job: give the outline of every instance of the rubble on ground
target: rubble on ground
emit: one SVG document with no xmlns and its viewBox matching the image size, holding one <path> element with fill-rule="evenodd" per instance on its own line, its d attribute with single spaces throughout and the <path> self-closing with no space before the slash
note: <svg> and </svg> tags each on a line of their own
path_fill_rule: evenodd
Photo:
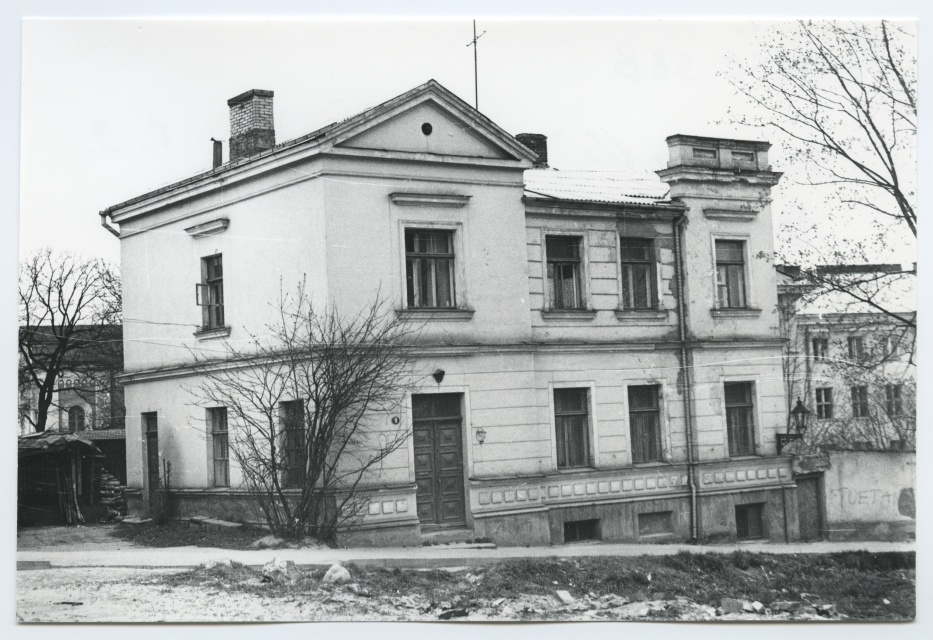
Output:
<svg viewBox="0 0 933 640">
<path fill-rule="evenodd" d="M 348 570 L 339 564 L 333 564 L 325 574 L 321 581 L 322 585 L 337 585 L 349 583 L 351 582 L 351 576 Z"/>
<path fill-rule="evenodd" d="M 263 566 L 262 573 L 262 578 L 263 582 L 284 582 L 296 576 L 296 567 L 294 562 L 289 560 L 282 560 L 278 558 L 274 558 Z"/>
</svg>

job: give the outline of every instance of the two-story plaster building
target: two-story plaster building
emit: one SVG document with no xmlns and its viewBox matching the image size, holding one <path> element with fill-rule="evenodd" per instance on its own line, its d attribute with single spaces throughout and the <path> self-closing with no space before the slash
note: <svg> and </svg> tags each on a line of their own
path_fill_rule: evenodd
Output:
<svg viewBox="0 0 933 640">
<path fill-rule="evenodd" d="M 548 169 L 545 136 L 507 133 L 433 80 L 372 109 L 294 140 L 275 145 L 271 92 L 254 90 L 231 99 L 231 159 L 212 170 L 101 211 L 120 228 L 125 316 L 146 320 L 125 327 L 128 484 L 137 490 L 140 508 L 162 460 L 172 461 L 172 483 L 184 512 L 254 519 L 255 507 L 245 506 L 239 470 L 215 456 L 208 407 L 197 405 L 186 390 L 198 384 L 192 353 L 208 358 L 224 341 L 248 345 L 248 333 L 269 324 L 280 285 L 306 277 L 309 294 L 351 310 L 370 306 L 377 291 L 389 293 L 397 311 L 424 324 L 415 353 L 421 369 L 446 372 L 440 383 L 428 375 L 397 418 L 412 434 L 411 442 L 385 462 L 364 518 L 344 539 L 357 543 L 416 544 L 438 528 L 464 529 L 502 544 L 545 544 L 592 538 L 615 541 L 737 538 L 796 539 L 796 495 L 788 458 L 776 455 L 776 435 L 786 424 L 769 193 L 781 175 L 770 170 L 767 143 L 676 135 L 667 139 L 671 160 L 657 175 L 632 177 Z"/>
</svg>

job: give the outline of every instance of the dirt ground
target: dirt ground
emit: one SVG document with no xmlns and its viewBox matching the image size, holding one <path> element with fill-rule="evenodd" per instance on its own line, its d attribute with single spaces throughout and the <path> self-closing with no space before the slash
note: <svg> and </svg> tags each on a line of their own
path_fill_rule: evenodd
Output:
<svg viewBox="0 0 933 640">
<path fill-rule="evenodd" d="M 17 532 L 17 550 L 24 550 L 59 547 L 77 552 L 85 550 L 118 550 L 138 547 L 132 542 L 112 536 L 118 525 L 114 524 L 90 524 L 79 526 L 53 526 L 20 528 Z"/>
</svg>

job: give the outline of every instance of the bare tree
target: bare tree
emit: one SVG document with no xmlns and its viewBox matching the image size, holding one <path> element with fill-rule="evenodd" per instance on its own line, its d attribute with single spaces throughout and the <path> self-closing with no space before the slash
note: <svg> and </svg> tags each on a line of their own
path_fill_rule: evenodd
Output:
<svg viewBox="0 0 933 640">
<path fill-rule="evenodd" d="M 731 72 L 726 76 L 751 106 L 730 114 L 735 123 L 769 129 L 781 142 L 789 161 L 790 177 L 798 186 L 797 192 L 807 194 L 797 204 L 807 221 L 782 224 L 781 235 L 785 264 L 803 264 L 808 279 L 825 290 L 841 292 L 912 329 L 913 317 L 895 312 L 878 293 L 902 278 L 909 269 L 894 268 L 856 275 L 816 267 L 822 265 L 878 263 L 880 251 L 887 262 L 913 248 L 916 235 L 916 127 L 917 111 L 915 38 L 909 32 L 889 22 L 861 23 L 800 21 L 795 30 L 776 28 L 761 40 L 764 62 L 737 63 L 738 73 Z"/>
<path fill-rule="evenodd" d="M 94 375 L 87 375 L 107 368 L 118 371 L 122 368 L 122 339 L 114 337 L 113 327 L 119 323 L 122 311 L 119 278 L 105 262 L 95 259 L 83 259 L 71 253 L 56 254 L 47 249 L 37 252 L 21 264 L 19 287 L 19 380 L 21 392 L 33 388 L 37 396 L 35 413 L 25 407 L 20 414 L 38 433 L 46 429 L 50 410 L 54 406 L 55 390 L 63 372 L 70 371 L 84 374 L 80 380 L 94 380 Z M 93 393 L 96 389 L 79 387 L 78 392 Z"/>
<path fill-rule="evenodd" d="M 263 336 L 252 336 L 249 346 L 241 350 L 227 343 L 223 361 L 200 361 L 203 383 L 191 391 L 203 407 L 221 409 L 227 417 L 227 442 L 242 475 L 242 482 L 261 510 L 270 529 L 277 535 L 293 539 L 308 535 L 323 540 L 333 540 L 338 530 L 359 518 L 367 502 L 363 490 L 377 480 L 380 466 L 407 442 L 408 434 L 396 417 L 414 377 L 407 346 L 416 332 L 381 299 L 356 316 L 345 317 L 334 307 L 316 308 L 301 284 L 294 294 L 280 296 L 276 321 Z"/>
</svg>

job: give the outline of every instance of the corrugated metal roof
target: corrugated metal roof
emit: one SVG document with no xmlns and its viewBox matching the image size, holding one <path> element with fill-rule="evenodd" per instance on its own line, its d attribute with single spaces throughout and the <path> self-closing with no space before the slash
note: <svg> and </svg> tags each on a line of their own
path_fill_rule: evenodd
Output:
<svg viewBox="0 0 933 640">
<path fill-rule="evenodd" d="M 53 453 L 69 449 L 77 449 L 91 456 L 102 456 L 101 452 L 89 441 L 74 434 L 51 431 L 44 432 L 22 436 L 18 439 L 18 457 L 21 458 Z"/>
<path fill-rule="evenodd" d="M 526 196 L 609 203 L 637 203 L 644 204 L 670 202 L 668 197 L 669 187 L 652 171 L 640 169 L 606 170 L 579 170 L 533 169 L 524 171 Z"/>
</svg>

